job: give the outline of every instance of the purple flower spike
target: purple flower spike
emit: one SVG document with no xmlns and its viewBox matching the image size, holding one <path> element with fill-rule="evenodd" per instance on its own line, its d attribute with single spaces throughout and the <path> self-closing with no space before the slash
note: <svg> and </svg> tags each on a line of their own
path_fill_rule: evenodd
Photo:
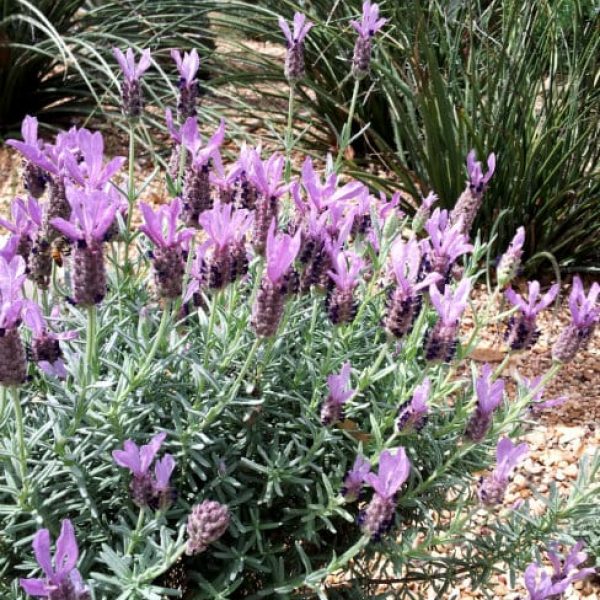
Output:
<svg viewBox="0 0 600 600">
<path fill-rule="evenodd" d="M 79 552 L 72 523 L 68 519 L 62 521 L 60 534 L 56 543 L 56 549 L 53 562 L 50 549 L 50 533 L 46 528 L 37 532 L 33 541 L 34 554 L 38 563 L 44 572 L 45 578 L 19 579 L 20 586 L 27 594 L 37 597 L 45 597 L 51 600 L 87 600 L 91 598 L 89 589 L 84 585 L 80 574 L 76 568 Z"/>
<path fill-rule="evenodd" d="M 425 243 L 431 270 L 440 274 L 445 282 L 448 279 L 451 269 L 457 258 L 464 254 L 472 252 L 473 246 L 469 244 L 463 232 L 461 223 L 450 223 L 447 211 L 437 208 L 425 224 L 425 229 L 430 237 Z"/>
<path fill-rule="evenodd" d="M 113 53 L 124 75 L 124 80 L 121 86 L 122 106 L 123 113 L 132 120 L 140 117 L 143 107 L 143 101 L 142 92 L 140 84 L 140 78 L 151 65 L 151 54 L 149 48 L 143 51 L 138 63 L 136 64 L 134 52 L 130 47 L 125 54 L 118 48 L 113 48 Z"/>
<path fill-rule="evenodd" d="M 525 231 L 524 227 L 519 227 L 507 250 L 498 263 L 497 272 L 497 279 L 499 287 L 503 287 L 515 277 L 521 264 L 521 260 L 523 252 L 523 247 L 525 240 Z"/>
<path fill-rule="evenodd" d="M 199 57 L 195 48 L 189 53 L 185 52 L 182 57 L 179 50 L 173 49 L 171 52 L 171 56 L 176 63 L 180 78 L 179 83 L 179 95 L 177 108 L 180 118 L 183 120 L 196 115 L 196 102 L 198 94 L 198 82 L 196 78 L 200 63 Z"/>
<path fill-rule="evenodd" d="M 491 425 L 493 412 L 499 406 L 502 401 L 504 392 L 504 382 L 501 378 L 492 383 L 492 369 L 489 364 L 485 364 L 482 369 L 482 373 L 476 381 L 475 386 L 477 397 L 477 406 L 475 411 L 467 425 L 466 434 L 468 438 L 475 442 L 481 442 L 484 438 Z"/>
<path fill-rule="evenodd" d="M 489 505 L 500 504 L 503 500 L 510 475 L 519 462 L 523 459 L 528 452 L 528 446 L 525 442 L 516 446 L 509 438 L 505 437 L 498 442 L 496 454 L 497 460 L 497 466 L 487 478 L 480 480 L 478 492 L 479 497 L 482 503 Z"/>
<path fill-rule="evenodd" d="M 536 325 L 536 318 L 539 313 L 550 305 L 556 297 L 559 291 L 559 284 L 553 285 L 548 292 L 540 298 L 540 287 L 539 282 L 535 281 L 528 282 L 529 296 L 527 302 L 522 296 L 518 294 L 511 288 L 507 289 L 505 293 L 506 298 L 515 306 L 519 308 L 519 315 L 511 317 L 505 337 L 507 343 L 512 350 L 519 350 L 531 348 L 535 343 L 539 336 L 539 332 Z"/>
<path fill-rule="evenodd" d="M 354 297 L 354 290 L 359 282 L 359 276 L 365 265 L 365 261 L 352 251 L 340 251 L 332 255 L 332 269 L 327 272 L 329 276 L 335 285 L 334 289 L 328 294 L 326 302 L 329 318 L 334 325 L 351 322 L 357 314 L 358 304 Z"/>
<path fill-rule="evenodd" d="M 44 192 L 48 180 L 48 176 L 44 169 L 28 158 L 24 158 L 22 176 L 24 188 L 35 198 L 41 197 Z M 19 145 L 30 148 L 34 153 L 41 152 L 43 145 L 43 141 L 38 138 L 38 122 L 36 118 L 28 115 L 23 119 L 21 130 L 23 142 L 19 142 L 15 140 L 8 140 L 8 144 L 13 146 L 19 149 Z"/>
<path fill-rule="evenodd" d="M 360 21 L 351 21 L 350 24 L 358 32 L 358 37 L 355 44 L 352 65 L 352 74 L 356 79 L 360 79 L 368 75 L 370 67 L 372 50 L 372 38 L 386 23 L 387 19 L 383 18 L 379 18 L 379 5 L 375 3 L 372 4 L 370 0 L 366 0 L 363 5 L 362 17 Z"/>
<path fill-rule="evenodd" d="M 562 332 L 555 343 L 552 352 L 553 359 L 565 363 L 570 362 L 578 351 L 587 349 L 590 340 L 600 319 L 600 307 L 598 300 L 600 293 L 600 286 L 599 282 L 594 282 L 586 296 L 581 279 L 577 275 L 573 280 L 572 290 L 569 299 L 569 305 L 572 317 L 571 322 Z"/>
<path fill-rule="evenodd" d="M 467 186 L 459 198 L 451 214 L 451 222 L 454 224 L 461 224 L 462 233 L 468 234 L 470 230 L 481 205 L 484 192 L 495 170 L 495 156 L 493 153 L 488 156 L 488 171 L 484 176 L 481 164 L 475 160 L 475 151 L 471 150 L 467 157 L 467 167 L 468 179 Z"/>
<path fill-rule="evenodd" d="M 123 450 L 115 450 L 112 454 L 114 460 L 117 465 L 129 469 L 133 476 L 130 485 L 130 490 L 133 502 L 140 507 L 153 505 L 156 498 L 156 482 L 153 481 L 149 471 L 151 465 L 162 444 L 166 437 L 166 433 L 160 433 L 153 437 L 150 443 L 139 448 L 131 439 L 125 441 Z M 162 479 L 169 467 L 170 460 L 158 467 L 158 472 Z"/>
<path fill-rule="evenodd" d="M 396 504 L 396 494 L 407 479 L 410 472 L 410 464 L 404 448 L 399 447 L 394 455 L 389 451 L 384 451 L 379 458 L 379 467 L 378 474 L 371 473 L 365 474 L 365 479 L 375 492 L 372 499 L 365 509 L 359 514 L 359 522 L 364 532 L 370 535 L 372 539 L 377 540 L 390 529 L 393 523 Z"/>
<path fill-rule="evenodd" d="M 398 431 L 403 431 L 411 428 L 418 431 L 425 425 L 426 420 L 429 409 L 427 402 L 430 393 L 431 383 L 427 377 L 420 385 L 416 387 L 411 400 L 403 404 L 399 410 L 399 416 L 397 420 L 396 425 Z"/>
<path fill-rule="evenodd" d="M 457 287 L 454 293 L 449 285 L 445 286 L 443 296 L 439 291 L 436 285 L 430 285 L 429 292 L 431 301 L 439 316 L 438 320 L 428 337 L 426 348 L 426 359 L 431 360 L 439 360 L 447 362 L 451 361 L 456 351 L 459 320 L 467 305 L 471 287 L 469 279 L 463 279 Z"/>
<path fill-rule="evenodd" d="M 581 551 L 584 546 L 584 542 L 580 541 L 575 544 L 564 558 L 559 555 L 551 548 L 547 553 L 548 558 L 552 564 L 553 572 L 551 579 L 553 584 L 566 581 L 570 583 L 580 580 L 596 573 L 595 567 L 580 568 L 580 565 L 587 561 L 588 557 L 587 553 Z"/>
<path fill-rule="evenodd" d="M 284 34 L 287 44 L 287 50 L 285 66 L 285 76 L 290 82 L 294 82 L 303 78 L 305 74 L 304 51 L 304 40 L 309 31 L 313 27 L 313 23 L 306 21 L 306 15 L 296 12 L 293 21 L 293 34 L 284 18 L 280 16 L 278 20 L 279 25 Z"/>
<path fill-rule="evenodd" d="M 268 337 L 274 335 L 279 325 L 283 312 L 285 298 L 291 290 L 291 282 L 295 274 L 292 265 L 299 252 L 301 240 L 301 231 L 299 230 L 294 237 L 284 234 L 275 235 L 275 222 L 274 219 L 269 227 L 266 244 L 266 250 L 267 266 L 266 273 L 262 280 L 253 308 L 252 324 L 258 336 Z"/>
<path fill-rule="evenodd" d="M 532 563 L 527 568 L 524 575 L 524 582 L 529 594 L 529 600 L 548 600 L 560 597 L 570 585 L 570 581 L 561 581 L 554 583 L 546 570 L 541 570 L 541 566 L 536 563 Z"/>
<path fill-rule="evenodd" d="M 419 281 L 421 273 L 422 257 L 420 246 L 417 240 L 413 238 L 406 243 L 400 239 L 395 242 L 391 249 L 391 264 L 393 276 L 396 282 L 396 287 L 390 290 L 387 303 L 387 312 L 384 322 L 386 329 L 396 337 L 401 338 L 410 332 L 420 311 L 422 303 L 421 290 L 441 280 L 441 276 L 437 273 L 430 273 Z"/>
<path fill-rule="evenodd" d="M 163 205 L 155 212 L 147 203 L 140 203 L 140 208 L 146 223 L 139 227 L 156 246 L 151 255 L 153 261 L 155 281 L 158 295 L 162 298 L 173 299 L 178 298 L 182 292 L 184 268 L 183 251 L 189 241 L 194 235 L 194 230 L 187 228 L 177 231 L 178 219 L 182 211 L 182 206 L 180 198 L 176 198 L 168 205 Z"/>
<path fill-rule="evenodd" d="M 228 507 L 215 501 L 206 500 L 200 504 L 194 506 L 188 518 L 187 527 L 188 538 L 186 550 L 186 554 L 191 555 L 195 555 L 205 551 L 209 545 L 217 540 L 227 531 L 230 521 L 230 513 Z"/>
<path fill-rule="evenodd" d="M 370 462 L 362 456 L 358 455 L 353 465 L 352 469 L 347 472 L 344 478 L 343 486 L 341 492 L 347 502 L 353 502 L 359 499 L 363 485 L 366 480 L 366 476 L 370 473 L 371 467 Z"/>
<path fill-rule="evenodd" d="M 355 394 L 356 390 L 350 387 L 350 381 L 351 367 L 350 362 L 345 362 L 339 374 L 328 376 L 327 383 L 329 390 L 328 396 L 322 405 L 320 413 L 322 424 L 328 426 L 333 425 L 343 419 L 343 405 Z"/>
</svg>

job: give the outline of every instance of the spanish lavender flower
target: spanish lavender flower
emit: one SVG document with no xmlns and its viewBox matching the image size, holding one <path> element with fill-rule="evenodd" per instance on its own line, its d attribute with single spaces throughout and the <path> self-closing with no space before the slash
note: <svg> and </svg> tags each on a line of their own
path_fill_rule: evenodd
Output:
<svg viewBox="0 0 600 600">
<path fill-rule="evenodd" d="M 278 22 L 280 27 L 284 34 L 287 44 L 287 50 L 285 64 L 285 75 L 288 80 L 293 83 L 303 78 L 305 74 L 304 49 L 304 40 L 309 31 L 313 27 L 313 23 L 307 22 L 304 14 L 295 12 L 293 22 L 293 34 L 284 18 L 280 16 Z"/>
<path fill-rule="evenodd" d="M 427 196 L 422 198 L 421 204 L 417 210 L 413 218 L 412 225 L 413 230 L 418 233 L 422 230 L 425 224 L 431 215 L 431 209 L 434 203 L 438 201 L 438 195 L 431 191 Z"/>
<path fill-rule="evenodd" d="M 502 401 L 504 392 L 504 382 L 501 378 L 492 383 L 492 369 L 489 364 L 485 364 L 482 369 L 481 375 L 476 381 L 475 386 L 477 397 L 477 406 L 467 425 L 466 436 L 474 442 L 481 442 L 484 438 L 491 425 L 493 412 L 499 406 Z"/>
<path fill-rule="evenodd" d="M 165 299 L 176 299 L 182 295 L 183 278 L 185 267 L 183 257 L 183 248 L 194 235 L 193 229 L 186 228 L 177 232 L 178 219 L 182 211 L 182 204 L 180 198 L 176 198 L 168 205 L 162 206 L 155 211 L 146 203 L 140 203 L 140 209 L 146 222 L 139 228 L 153 243 L 155 247 L 151 254 L 154 271 L 154 278 L 158 296 Z"/>
<path fill-rule="evenodd" d="M 327 384 L 329 389 L 329 393 L 326 399 L 322 404 L 320 413 L 321 417 L 322 425 L 331 426 L 344 419 L 343 410 L 344 404 L 356 393 L 356 389 L 351 389 L 350 382 L 351 367 L 350 362 L 345 362 L 339 374 L 327 376 Z"/>
<path fill-rule="evenodd" d="M 554 345 L 552 352 L 553 359 L 565 363 L 570 362 L 579 349 L 586 349 L 594 332 L 596 325 L 600 320 L 600 305 L 598 305 L 598 298 L 600 294 L 600 283 L 594 282 L 591 286 L 587 296 L 586 296 L 581 279 L 575 275 L 569 299 L 569 306 L 571 313 L 571 322 L 562 332 Z"/>
<path fill-rule="evenodd" d="M 298 253 L 300 245 L 300 230 L 294 237 L 284 234 L 275 235 L 275 221 L 273 221 L 268 232 L 266 246 L 266 258 L 267 268 L 258 291 L 253 309 L 252 324 L 258 336 L 266 337 L 273 336 L 276 332 L 283 313 L 284 301 L 287 291 L 287 284 L 286 277 Z"/>
<path fill-rule="evenodd" d="M 200 504 L 194 506 L 188 518 L 187 528 L 188 538 L 186 550 L 186 554 L 191 555 L 195 555 L 205 551 L 209 545 L 217 540 L 227 531 L 230 521 L 230 515 L 228 507 L 215 501 L 205 500 Z"/>
<path fill-rule="evenodd" d="M 500 504 L 503 500 L 510 476 L 515 467 L 524 457 L 528 452 L 528 446 L 525 442 L 516 446 L 509 438 L 505 437 L 498 442 L 496 451 L 497 465 L 490 475 L 486 478 L 480 478 L 478 493 L 480 500 L 483 504 L 490 505 Z"/>
<path fill-rule="evenodd" d="M 13 386 L 22 384 L 26 380 L 27 368 L 25 350 L 19 334 L 18 327 L 21 321 L 21 316 L 29 303 L 23 300 L 21 289 L 26 277 L 25 272 L 25 263 L 21 256 L 15 256 L 8 260 L 0 256 L 0 384 L 6 386 Z"/>
<path fill-rule="evenodd" d="M 209 179 L 210 183 L 216 186 L 218 190 L 218 198 L 222 204 L 237 204 L 237 184 L 239 183 L 242 170 L 241 164 L 237 161 L 226 170 L 223 164 L 220 153 L 217 151 L 213 157 L 213 162 L 214 168 L 210 175 Z"/>
<path fill-rule="evenodd" d="M 175 460 L 170 454 L 165 454 L 163 458 L 155 462 L 155 479 L 153 489 L 154 498 L 152 503 L 161 510 L 168 508 L 172 503 L 175 496 L 175 492 L 170 482 L 171 476 L 176 465 Z"/>
<path fill-rule="evenodd" d="M 422 259 L 419 243 L 414 238 L 407 242 L 399 239 L 391 247 L 391 266 L 396 285 L 390 291 L 387 302 L 387 311 L 384 321 L 384 325 L 389 332 L 397 338 L 401 338 L 411 331 L 421 308 L 422 302 L 421 290 L 439 281 L 442 277 L 437 273 L 429 273 L 419 282 Z"/>
<path fill-rule="evenodd" d="M 47 173 L 37 164 L 24 156 L 22 163 L 22 175 L 24 188 L 29 194 L 35 198 L 40 198 L 44 192 L 47 183 L 48 177 Z M 38 138 L 38 123 L 37 118 L 27 115 L 22 122 L 21 132 L 24 144 L 41 149 L 43 148 L 43 141 Z"/>
<path fill-rule="evenodd" d="M 197 51 L 194 49 L 190 52 L 184 52 L 183 57 L 177 48 L 171 51 L 171 56 L 175 62 L 180 76 L 178 87 L 179 87 L 179 96 L 177 108 L 180 119 L 183 120 L 196 115 L 196 102 L 198 94 L 198 82 L 196 78 L 200 63 Z"/>
<path fill-rule="evenodd" d="M 244 142 L 241 146 L 238 159 L 235 164 L 239 167 L 238 184 L 239 182 L 239 192 L 236 204 L 237 208 L 242 208 L 250 210 L 254 210 L 256 206 L 256 202 L 258 194 L 254 181 L 254 166 L 255 156 L 260 159 L 262 149 L 260 145 L 254 148 L 250 147 Z"/>
<path fill-rule="evenodd" d="M 70 153 L 65 153 L 64 160 L 69 177 L 76 183 L 89 190 L 97 190 L 102 191 L 110 180 L 121 168 L 125 161 L 125 157 L 114 157 L 105 166 L 104 161 L 104 139 L 100 132 L 93 133 L 86 129 L 81 129 L 77 132 L 78 148 L 77 155 Z"/>
<path fill-rule="evenodd" d="M 449 285 L 445 285 L 443 297 L 435 284 L 430 285 L 429 292 L 431 301 L 439 316 L 438 320 L 428 336 L 426 346 L 426 360 L 440 360 L 446 362 L 451 361 L 456 351 L 459 320 L 466 307 L 471 287 L 468 279 L 463 279 L 459 284 L 454 293 Z"/>
<path fill-rule="evenodd" d="M 245 246 L 245 234 L 251 228 L 253 216 L 246 210 L 242 209 L 234 210 L 232 204 L 223 204 L 217 203 L 212 210 L 204 212 L 200 217 L 199 221 L 210 241 L 210 254 L 206 253 L 204 259 L 205 280 L 208 286 L 213 289 L 221 289 L 241 276 L 246 275 L 248 263 Z"/>
<path fill-rule="evenodd" d="M 0 225 L 4 227 L 16 236 L 17 242 L 16 253 L 22 257 L 27 264 L 33 245 L 34 240 L 42 224 L 42 211 L 35 198 L 29 197 L 26 203 L 22 198 L 14 198 L 11 204 L 11 210 L 12 222 L 0 217 Z"/>
<path fill-rule="evenodd" d="M 440 287 L 445 280 L 446 284 L 453 265 L 459 256 L 472 251 L 473 247 L 462 232 L 460 223 L 450 223 L 447 211 L 437 208 L 426 222 L 425 228 L 430 237 L 425 242 L 424 247 L 427 251 L 427 259 L 432 271 L 440 274 L 442 278 L 438 283 Z"/>
<path fill-rule="evenodd" d="M 128 48 L 125 54 L 118 48 L 113 48 L 113 53 L 124 75 L 124 79 L 121 85 L 122 109 L 124 115 L 130 119 L 135 119 L 139 118 L 143 109 L 143 96 L 140 81 L 142 75 L 151 66 L 151 54 L 149 49 L 142 51 L 139 61 L 136 66 L 135 56 L 132 49 Z"/>
<path fill-rule="evenodd" d="M 300 277 L 300 291 L 304 293 L 314 286 L 324 289 L 328 288 L 329 277 L 327 273 L 333 266 L 329 250 L 332 244 L 331 240 L 316 211 L 314 208 L 305 219 L 305 224 L 302 230 L 302 244 L 298 259 L 304 267 Z"/>
<path fill-rule="evenodd" d="M 27 326 L 31 329 L 32 333 L 30 360 L 38 365 L 40 369 L 48 375 L 62 379 L 66 378 L 67 374 L 63 359 L 63 354 L 60 345 L 60 340 L 68 340 L 75 339 L 79 334 L 75 331 L 68 331 L 60 333 L 56 333 L 48 329 L 41 311 L 34 304 L 35 308 L 28 310 L 24 320 Z"/>
<path fill-rule="evenodd" d="M 357 314 L 358 304 L 354 297 L 354 291 L 359 282 L 359 275 L 365 265 L 363 259 L 353 252 L 349 251 L 340 251 L 332 257 L 333 268 L 327 273 L 336 286 L 331 290 L 327 298 L 327 309 L 329 318 L 334 325 L 351 322 Z"/>
<path fill-rule="evenodd" d="M 525 240 L 525 231 L 524 227 L 519 227 L 507 250 L 501 257 L 496 271 L 498 284 L 502 288 L 515 277 L 521 264 L 521 260 L 523 252 L 523 247 Z"/>
<path fill-rule="evenodd" d="M 421 384 L 415 388 L 413 395 L 410 401 L 405 402 L 399 409 L 399 414 L 396 425 L 398 431 L 403 431 L 408 429 L 412 429 L 419 431 L 425 424 L 429 410 L 427 402 L 429 396 L 431 384 L 429 379 L 425 378 Z"/>
<path fill-rule="evenodd" d="M 357 32 L 358 36 L 355 44 L 352 65 L 352 74 L 356 79 L 360 79 L 369 74 L 372 49 L 372 39 L 376 32 L 384 26 L 387 21 L 385 18 L 379 18 L 379 5 L 375 3 L 373 5 L 370 0 L 366 0 L 363 4 L 363 9 L 361 21 L 351 21 L 350 23 Z"/>
<path fill-rule="evenodd" d="M 378 474 L 371 473 L 365 474 L 365 480 L 374 489 L 374 495 L 366 508 L 362 510 L 359 516 L 359 522 L 364 532 L 370 535 L 372 539 L 376 541 L 392 527 L 396 505 L 396 494 L 407 479 L 410 472 L 410 463 L 403 447 L 399 447 L 394 454 L 387 450 L 381 453 L 379 460 L 379 467 Z"/>
<path fill-rule="evenodd" d="M 167 172 L 173 181 L 177 180 L 181 167 L 184 174 L 191 168 L 191 159 L 189 151 L 185 153 L 185 158 L 182 159 L 182 133 L 183 125 L 178 127 L 174 123 L 171 109 L 167 108 L 165 111 L 165 122 L 173 143 L 170 156 L 167 167 Z M 185 160 L 185 165 L 180 165 L 181 160 Z"/>
<path fill-rule="evenodd" d="M 563 396 L 548 400 L 542 400 L 545 389 L 543 386 L 539 387 L 542 380 L 542 376 L 537 376 L 536 378 L 530 379 L 523 377 L 521 382 L 532 392 L 537 389 L 530 402 L 529 410 L 534 416 L 538 416 L 544 409 L 553 408 L 560 406 L 568 399 L 567 396 Z"/>
<path fill-rule="evenodd" d="M 361 235 L 365 235 L 371 225 L 371 208 L 372 198 L 367 189 L 363 187 L 363 193 L 358 197 L 355 205 L 351 209 L 349 215 L 352 219 L 352 227 L 351 232 L 354 237 Z"/>
<path fill-rule="evenodd" d="M 52 271 L 52 262 L 51 245 L 41 229 L 36 234 L 33 240 L 31 251 L 28 262 L 28 277 L 42 290 L 48 289 Z"/>
<path fill-rule="evenodd" d="M 271 222 L 278 217 L 278 199 L 289 189 L 283 180 L 284 157 L 278 154 L 273 154 L 266 160 L 262 160 L 255 151 L 252 156 L 253 171 L 251 175 L 251 180 L 258 193 L 256 201 L 253 234 L 253 245 L 257 253 L 263 254 L 266 241 Z"/>
<path fill-rule="evenodd" d="M 155 500 L 155 484 L 149 471 L 151 465 L 155 457 L 166 437 L 166 433 L 159 433 L 152 438 L 149 444 L 139 447 L 130 439 L 125 441 L 123 450 L 113 450 L 112 455 L 117 465 L 129 469 L 132 475 L 132 479 L 129 486 L 132 500 L 139 507 L 150 506 Z M 160 484 L 164 484 L 170 461 L 165 464 L 161 464 L 159 468 Z"/>
<path fill-rule="evenodd" d="M 71 221 L 60 218 L 52 219 L 51 224 L 75 244 L 72 257 L 73 273 L 73 303 L 83 306 L 92 306 L 102 301 L 106 293 L 106 277 L 104 259 L 103 244 L 106 235 L 114 220 L 117 208 L 108 195 L 98 191 L 84 191 L 70 186 L 67 190 L 67 197 L 72 209 Z"/>
<path fill-rule="evenodd" d="M 515 306 L 519 308 L 520 313 L 516 316 L 511 316 L 505 336 L 508 346 L 513 350 L 521 350 L 531 348 L 535 343 L 539 337 L 540 333 L 536 325 L 536 318 L 538 314 L 553 302 L 559 291 L 559 284 L 553 285 L 547 293 L 540 298 L 540 284 L 536 281 L 528 282 L 529 294 L 528 302 L 511 288 L 507 289 L 505 293 L 506 298 Z"/>
<path fill-rule="evenodd" d="M 18 583 L 26 593 L 32 596 L 48 598 L 50 600 L 90 600 L 91 596 L 89 590 L 84 584 L 80 574 L 76 567 L 79 555 L 78 548 L 73 526 L 70 520 L 66 519 L 61 522 L 61 531 L 56 543 L 56 548 L 53 562 L 50 550 L 50 534 L 48 529 L 42 529 L 36 533 L 32 544 L 36 559 L 44 574 L 45 578 L 21 578 Z"/>
<path fill-rule="evenodd" d="M 370 473 L 371 467 L 370 462 L 362 456 L 358 455 L 351 469 L 345 475 L 342 488 L 341 493 L 345 498 L 346 502 L 353 502 L 359 499 L 364 484 L 366 480 L 366 476 Z"/>
<path fill-rule="evenodd" d="M 494 173 L 495 167 L 495 154 L 491 153 L 487 159 L 488 171 L 484 176 L 481 163 L 475 160 L 475 151 L 471 150 L 467 157 L 467 169 L 468 177 L 467 186 L 457 201 L 455 206 L 452 211 L 450 218 L 452 224 L 461 224 L 461 230 L 464 234 L 468 234 L 481 205 L 482 199 L 488 183 Z"/>
<path fill-rule="evenodd" d="M 583 568 L 579 567 L 588 559 L 587 553 L 581 551 L 584 545 L 583 540 L 575 544 L 564 558 L 557 554 L 553 547 L 546 553 L 552 565 L 553 569 L 551 580 L 553 584 L 566 581 L 570 583 L 586 578 L 587 576 L 597 573 L 594 567 Z"/>
<path fill-rule="evenodd" d="M 531 563 L 527 568 L 524 575 L 524 582 L 529 594 L 529 600 L 547 600 L 560 597 L 563 593 L 570 586 L 570 581 L 561 581 L 553 583 L 550 576 L 546 570 L 542 570 L 539 564 L 535 563 Z"/>
<path fill-rule="evenodd" d="M 181 132 L 183 144 L 190 154 L 190 165 L 186 172 L 183 187 L 183 216 L 186 226 L 199 228 L 198 219 L 203 212 L 213 207 L 213 199 L 211 195 L 209 174 L 211 160 L 223 142 L 225 131 L 225 124 L 222 120 L 219 127 L 205 145 L 203 145 L 196 120 L 190 116 L 183 125 Z"/>
</svg>

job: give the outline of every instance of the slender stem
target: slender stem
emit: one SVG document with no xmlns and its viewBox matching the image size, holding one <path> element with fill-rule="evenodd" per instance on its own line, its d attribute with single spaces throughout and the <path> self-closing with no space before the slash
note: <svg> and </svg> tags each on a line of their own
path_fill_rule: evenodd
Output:
<svg viewBox="0 0 600 600">
<path fill-rule="evenodd" d="M 187 547 L 187 541 L 177 548 L 173 554 L 168 557 L 167 561 L 163 565 L 146 570 L 137 578 L 142 582 L 152 582 L 171 568 L 179 559 L 184 553 Z"/>
<path fill-rule="evenodd" d="M 204 352 L 203 365 L 205 370 L 207 370 L 210 353 L 212 338 L 216 319 L 217 309 L 221 296 L 221 291 L 219 290 L 215 294 L 210 311 L 209 319 L 205 343 L 204 346 Z"/>
<path fill-rule="evenodd" d="M 94 305 L 87 307 L 87 321 L 86 344 L 86 371 L 92 375 L 92 380 L 96 378 L 97 374 L 96 356 L 97 334 L 97 307 Z"/>
<path fill-rule="evenodd" d="M 27 453 L 24 432 L 23 415 L 21 406 L 19 389 L 16 385 L 11 388 L 11 394 L 15 418 L 15 422 L 18 450 L 18 454 L 20 473 L 21 484 L 23 489 L 26 489 L 27 467 Z"/>
<path fill-rule="evenodd" d="M 350 142 L 352 127 L 356 106 L 360 84 L 360 79 L 355 79 L 352 97 L 347 120 L 343 127 L 339 142 L 338 153 L 335 163 L 335 171 L 338 172 L 343 160 L 346 150 L 348 147 Z"/>
<path fill-rule="evenodd" d="M 135 184 L 135 126 L 133 121 L 130 121 L 129 133 L 129 137 L 128 178 L 129 176 L 127 197 L 128 199 L 128 210 L 125 237 L 125 263 L 122 268 L 128 268 L 129 264 L 130 234 L 131 226 L 132 222 L 134 205 L 136 197 Z"/>
<path fill-rule="evenodd" d="M 177 177 L 176 185 L 178 193 L 181 194 L 183 193 L 184 176 L 185 171 L 185 167 L 187 160 L 187 148 L 182 144 L 180 144 L 179 149 L 179 161 Z"/>
<path fill-rule="evenodd" d="M 289 184 L 291 177 L 291 153 L 294 145 L 293 134 L 293 119 L 294 111 L 295 89 L 295 84 L 290 81 L 288 104 L 288 112 L 287 125 L 285 135 L 285 156 L 286 160 L 285 165 L 285 182 Z"/>
<path fill-rule="evenodd" d="M 134 531 L 132 532 L 130 540 L 126 550 L 125 556 L 131 556 L 136 544 L 137 544 L 139 534 L 143 526 L 145 513 L 144 507 L 140 507 L 137 523 Z"/>
</svg>

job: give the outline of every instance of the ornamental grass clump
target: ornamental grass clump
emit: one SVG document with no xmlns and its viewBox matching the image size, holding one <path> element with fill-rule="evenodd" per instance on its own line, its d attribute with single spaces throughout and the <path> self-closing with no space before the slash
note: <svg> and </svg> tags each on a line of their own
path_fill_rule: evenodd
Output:
<svg viewBox="0 0 600 600">
<path fill-rule="evenodd" d="M 542 545 L 567 537 L 571 516 L 585 513 L 598 489 L 598 463 L 583 471 L 572 498 L 547 497 L 547 512 L 540 518 L 526 502 L 513 508 L 501 504 L 523 450 L 521 439 L 532 407 L 540 407 L 542 389 L 561 368 L 561 363 L 510 393 L 502 366 L 477 368 L 469 360 L 482 326 L 505 321 L 516 309 L 497 314 L 473 307 L 476 327 L 468 331 L 461 322 L 490 246 L 469 238 L 444 210 L 436 209 L 419 228 L 399 208 L 399 193 L 388 200 L 341 173 L 333 157 L 305 162 L 299 173 L 287 172 L 284 154 L 226 140 L 231 157 L 225 155 L 225 123 L 216 128 L 181 110 L 185 122 L 171 123 L 180 136 L 181 162 L 173 177 L 157 167 L 143 186 L 135 179 L 136 139 L 147 117 L 132 104 L 123 115 L 131 133 L 129 159 L 105 161 L 103 135 L 80 128 L 67 133 L 67 144 L 43 142 L 50 156 L 58 148 L 69 213 L 46 220 L 52 197 L 47 189 L 29 209 L 17 200 L 7 242 L 0 251 L 0 596 L 22 600 L 30 595 L 61 599 L 224 598 L 329 597 L 335 574 L 346 571 L 349 597 L 371 598 L 370 575 L 379 563 L 396 581 L 396 598 L 412 597 L 410 582 L 419 581 L 440 596 L 468 575 L 472 587 L 487 589 L 492 572 L 522 571 Z M 71 244 L 71 256 L 50 264 L 49 279 L 27 281 L 25 260 L 17 252 L 22 237 L 38 235 L 39 214 Z M 575 325 L 590 337 L 597 315 L 595 286 L 586 297 L 577 283 L 572 298 Z M 156 207 L 146 189 L 151 180 L 166 181 L 169 192 Z M 53 174 L 57 161 L 39 159 L 45 176 Z M 29 159 L 41 157 L 27 145 L 15 145 Z M 508 282 L 498 281 L 491 298 L 499 298 Z M 53 563 L 49 539 L 58 536 Z M 200 141 L 205 131 L 214 132 L 206 145 Z"/>
</svg>

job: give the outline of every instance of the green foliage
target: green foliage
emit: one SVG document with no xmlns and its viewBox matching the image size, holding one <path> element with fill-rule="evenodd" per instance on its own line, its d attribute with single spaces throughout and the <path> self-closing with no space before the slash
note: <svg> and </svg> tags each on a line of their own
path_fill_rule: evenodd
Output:
<svg viewBox="0 0 600 600">
<path fill-rule="evenodd" d="M 364 137 L 353 145 L 358 155 L 352 174 L 384 187 L 390 184 L 362 168 L 366 160 L 393 172 L 411 194 L 436 190 L 446 208 L 452 206 L 465 184 L 464 160 L 469 148 L 475 148 L 480 157 L 494 150 L 501 160 L 475 227 L 488 234 L 497 214 L 504 208 L 509 210 L 500 225 L 494 255 L 502 252 L 518 225 L 526 225 L 529 268 L 540 268 L 540 252 L 551 252 L 564 270 L 597 269 L 600 252 L 596 231 L 600 225 L 598 162 L 600 150 L 596 141 L 600 133 L 598 73 L 600 52 L 596 8 L 588 1 L 523 3 L 516 0 L 471 1 L 467 2 L 382 2 L 382 13 L 391 20 L 376 38 L 371 80 L 364 81 L 355 115 L 355 132 L 368 124 Z M 283 39 L 276 25 L 277 13 L 289 18 L 298 9 L 318 25 L 311 30 L 306 46 L 307 77 L 300 87 L 305 121 L 311 125 L 303 140 L 310 147 L 333 146 L 343 125 L 353 85 L 347 74 L 355 36 L 347 21 L 360 13 L 361 0 L 294 2 L 231 2 L 231 14 L 222 20 L 223 34 L 237 44 L 246 36 L 278 43 Z M 285 87 L 266 89 L 266 82 L 282 81 L 282 61 L 243 46 L 238 60 L 222 65 L 231 75 L 224 80 L 256 85 L 259 94 L 285 98 Z"/>
<path fill-rule="evenodd" d="M 208 27 L 208 3 L 195 0 L 143 0 L 132 2 L 125 0 L 37 0 L 3 0 L 0 23 L 0 134 L 15 134 L 25 114 L 36 115 L 42 123 L 67 126 L 76 116 L 87 117 L 99 108 L 110 111 L 118 107 L 118 91 L 114 74 L 115 70 L 111 47 L 151 47 L 157 66 L 144 80 L 149 94 L 160 106 L 162 98 L 173 94 L 173 87 L 160 66 L 170 62 L 168 55 L 170 48 L 188 49 L 195 47 L 206 54 L 214 45 Z"/>
</svg>

